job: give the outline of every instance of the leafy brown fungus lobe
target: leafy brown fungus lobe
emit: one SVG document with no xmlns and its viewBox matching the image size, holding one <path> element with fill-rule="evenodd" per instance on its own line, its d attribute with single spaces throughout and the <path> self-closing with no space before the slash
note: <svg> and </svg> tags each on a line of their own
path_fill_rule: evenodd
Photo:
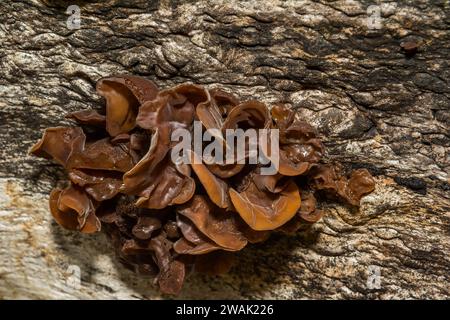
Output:
<svg viewBox="0 0 450 320">
<path fill-rule="evenodd" d="M 290 233 L 303 230 L 319 220 L 324 214 L 319 205 L 323 195 L 344 201 L 350 205 L 358 206 L 361 198 L 374 190 L 374 180 L 367 170 L 361 169 L 345 174 L 340 166 L 324 163 L 324 148 L 315 129 L 284 105 L 275 105 L 270 110 L 263 103 L 256 101 L 241 102 L 231 94 L 216 89 L 210 90 L 197 85 L 185 84 L 161 91 L 151 81 L 135 76 L 117 75 L 98 80 L 97 92 L 106 99 L 106 108 L 102 110 L 83 110 L 66 115 L 78 125 L 46 129 L 42 138 L 30 150 L 33 155 L 54 160 L 66 169 L 70 181 L 65 189 L 54 189 L 50 195 L 50 211 L 57 223 L 67 229 L 90 233 L 105 230 L 116 249 L 118 258 L 126 267 L 142 275 L 153 276 L 161 291 L 168 294 L 176 294 L 180 292 L 186 274 L 193 270 L 213 275 L 227 272 L 233 266 L 233 253 L 244 248 L 248 245 L 265 241 L 272 231 Z M 227 148 L 226 141 L 217 131 L 225 133 L 227 129 L 279 129 L 280 164 L 275 175 L 262 175 L 258 165 L 236 163 L 218 164 L 207 162 L 191 150 L 189 155 L 200 163 L 187 164 L 172 161 L 171 152 L 177 143 L 171 141 L 171 133 L 178 128 L 186 128 L 192 135 L 194 119 L 200 121 L 204 129 L 216 129 L 216 139 L 222 137 L 223 149 Z"/>
</svg>

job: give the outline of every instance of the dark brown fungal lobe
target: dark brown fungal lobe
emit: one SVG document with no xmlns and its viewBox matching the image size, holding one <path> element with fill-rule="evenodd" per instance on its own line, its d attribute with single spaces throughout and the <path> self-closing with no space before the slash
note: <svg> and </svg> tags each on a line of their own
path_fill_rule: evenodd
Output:
<svg viewBox="0 0 450 320">
<path fill-rule="evenodd" d="M 414 41 L 405 41 L 400 43 L 400 46 L 404 52 L 407 56 L 413 56 L 418 50 L 420 45 L 418 42 Z"/>
<path fill-rule="evenodd" d="M 255 244 L 267 240 L 272 232 L 292 233 L 308 228 L 323 216 L 319 201 L 323 194 L 358 207 L 362 197 L 375 189 L 375 181 L 366 169 L 345 173 L 339 165 L 325 163 L 322 158 L 325 151 L 316 130 L 285 105 L 277 105 L 270 108 L 258 101 L 242 102 L 232 95 L 217 89 L 210 90 L 193 84 L 184 84 L 161 91 L 150 81 L 134 76 L 118 75 L 101 79 L 97 82 L 97 92 L 105 98 L 106 111 L 84 110 L 67 115 L 75 122 L 73 127 L 46 128 L 42 138 L 29 150 L 32 155 L 54 160 L 68 171 L 69 184 L 65 189 L 54 189 L 50 195 L 50 211 L 56 221 L 64 228 L 90 234 L 104 229 L 116 249 L 118 258 L 124 266 L 144 276 L 152 276 L 163 293 L 176 294 L 180 292 L 185 276 L 192 270 L 212 275 L 228 272 L 233 264 L 233 253 L 243 249 L 250 243 Z M 263 176 L 259 165 L 233 163 L 229 164 L 206 163 L 201 157 L 198 164 L 187 164 L 172 161 L 171 152 L 176 145 L 171 139 L 172 132 L 178 128 L 186 128 L 192 135 L 194 119 L 200 121 L 204 129 L 215 129 L 224 133 L 228 129 L 279 129 L 280 165 L 276 174 Z M 190 157 L 200 157 L 192 151 Z"/>
</svg>

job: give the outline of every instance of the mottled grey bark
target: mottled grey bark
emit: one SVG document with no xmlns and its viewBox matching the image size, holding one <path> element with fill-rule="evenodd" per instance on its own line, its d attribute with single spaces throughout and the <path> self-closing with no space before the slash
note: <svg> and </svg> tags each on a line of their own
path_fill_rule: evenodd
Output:
<svg viewBox="0 0 450 320">
<path fill-rule="evenodd" d="M 251 246 L 239 254 L 238 264 L 230 274 L 219 278 L 194 275 L 187 280 L 181 298 L 449 298 L 450 262 L 449 135 L 450 113 L 450 5 L 448 1 L 376 2 L 381 13 L 379 29 L 373 29 L 367 13 L 371 1 L 215 1 L 123 0 L 97 1 L 0 1 L 0 298 L 160 298 L 149 280 L 137 277 L 122 268 L 115 260 L 110 246 L 103 235 L 85 236 L 64 231 L 52 221 L 47 205 L 48 195 L 52 187 L 65 178 L 62 170 L 50 162 L 29 157 L 26 151 L 40 136 L 45 127 L 65 124 L 63 116 L 70 111 L 96 106 L 102 101 L 94 92 L 95 81 L 103 76 L 123 72 L 147 76 L 163 88 L 187 81 L 224 88 L 243 98 L 258 98 L 269 104 L 278 101 L 290 103 L 320 130 L 328 148 L 328 157 L 341 161 L 348 167 L 366 167 L 377 177 L 376 191 L 363 199 L 360 212 L 330 203 L 325 217 L 309 231 L 292 237 L 274 236 L 264 244 Z M 72 4 L 80 5 L 81 29 L 68 30 L 65 9 Z M 413 41 L 419 44 L 418 53 L 408 56 L 401 50 L 400 42 Z M 70 274 L 79 265 L 82 281 L 79 289 Z M 380 271 L 380 282 L 370 274 Z"/>
</svg>

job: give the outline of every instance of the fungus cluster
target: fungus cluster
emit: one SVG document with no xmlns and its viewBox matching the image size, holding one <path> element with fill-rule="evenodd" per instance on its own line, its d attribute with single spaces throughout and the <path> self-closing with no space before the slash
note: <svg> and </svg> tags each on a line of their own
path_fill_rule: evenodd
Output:
<svg viewBox="0 0 450 320">
<path fill-rule="evenodd" d="M 209 274 L 219 274 L 229 271 L 233 262 L 232 252 L 241 250 L 249 244 L 265 241 L 272 232 L 292 233 L 319 220 L 323 214 L 318 201 L 324 197 L 333 197 L 358 207 L 361 197 L 373 191 L 375 182 L 367 170 L 361 168 L 346 175 L 340 166 L 323 163 L 324 147 L 314 129 L 303 120 L 299 120 L 294 111 L 282 105 L 273 106 L 270 110 L 262 103 L 255 101 L 241 102 L 233 96 L 220 90 L 211 90 L 192 84 L 183 84 L 167 90 L 159 90 L 151 81 L 135 76 L 120 75 L 101 79 L 97 84 L 97 92 L 107 100 L 104 110 L 85 110 L 69 114 L 78 126 L 48 128 L 39 142 L 32 147 L 31 153 L 36 156 L 52 159 L 66 169 L 70 181 L 65 189 L 54 189 L 50 195 L 50 211 L 57 223 L 65 228 L 86 233 L 93 233 L 104 229 L 116 248 L 119 259 L 127 267 L 140 274 L 153 276 L 163 293 L 176 294 L 180 292 L 186 273 L 192 270 Z M 219 164 L 201 162 L 190 164 L 173 161 L 170 152 L 176 143 L 172 141 L 171 134 L 177 127 L 191 129 L 194 120 L 201 121 L 204 130 L 279 128 L 279 171 L 273 175 L 262 175 L 260 165 L 239 163 Z M 192 152 L 191 157 L 199 156 Z"/>
</svg>

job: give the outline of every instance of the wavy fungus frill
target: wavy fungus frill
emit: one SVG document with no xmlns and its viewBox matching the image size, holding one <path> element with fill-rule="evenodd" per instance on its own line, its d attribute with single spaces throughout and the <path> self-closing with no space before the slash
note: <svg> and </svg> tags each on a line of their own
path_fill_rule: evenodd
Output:
<svg viewBox="0 0 450 320">
<path fill-rule="evenodd" d="M 323 162 L 324 148 L 315 129 L 284 105 L 275 105 L 270 110 L 263 103 L 256 101 L 242 102 L 232 95 L 217 89 L 210 90 L 194 84 L 184 84 L 165 90 L 158 90 L 154 83 L 143 78 L 125 75 L 118 75 L 98 80 L 97 92 L 106 99 L 106 107 L 101 110 L 82 110 L 66 116 L 76 122 L 77 126 L 48 128 L 40 141 L 33 146 L 30 152 L 34 155 L 54 160 L 66 169 L 70 181 L 65 189 L 54 189 L 50 196 L 50 211 L 57 223 L 65 228 L 86 233 L 96 232 L 103 228 L 116 248 L 119 259 L 127 267 L 140 274 L 154 276 L 162 292 L 175 295 L 180 291 L 186 274 L 191 270 L 212 274 L 226 273 L 233 265 L 233 252 L 241 250 L 249 244 L 265 241 L 272 232 L 292 233 L 308 227 L 323 217 L 319 199 L 333 197 L 358 207 L 361 197 L 374 190 L 374 180 L 367 170 L 361 168 L 346 175 L 340 166 Z M 192 129 L 194 120 L 200 121 L 204 129 L 215 129 L 223 132 L 227 129 L 279 129 L 279 171 L 273 175 L 262 175 L 258 165 L 237 163 L 218 164 L 202 162 L 190 164 L 172 161 L 171 151 L 175 144 L 171 139 L 172 132 L 178 128 Z"/>
</svg>

